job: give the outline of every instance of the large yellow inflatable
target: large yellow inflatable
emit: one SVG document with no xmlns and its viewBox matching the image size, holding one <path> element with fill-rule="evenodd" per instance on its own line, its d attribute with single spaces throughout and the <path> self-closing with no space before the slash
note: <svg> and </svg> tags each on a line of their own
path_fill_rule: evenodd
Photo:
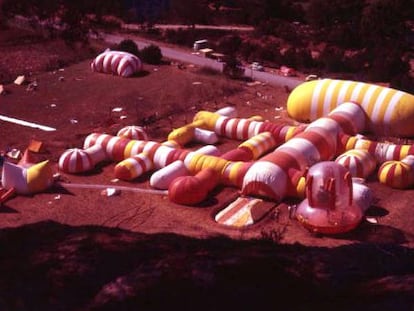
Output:
<svg viewBox="0 0 414 311">
<path fill-rule="evenodd" d="M 294 89 L 288 98 L 287 109 L 289 116 L 298 121 L 305 122 L 310 122 L 327 115 L 336 107 L 344 102 L 355 102 L 363 108 L 367 117 L 368 130 L 376 134 L 403 137 L 410 137 L 414 136 L 414 96 L 408 93 L 390 88 L 362 82 L 328 79 L 322 79 L 303 83 Z"/>
</svg>

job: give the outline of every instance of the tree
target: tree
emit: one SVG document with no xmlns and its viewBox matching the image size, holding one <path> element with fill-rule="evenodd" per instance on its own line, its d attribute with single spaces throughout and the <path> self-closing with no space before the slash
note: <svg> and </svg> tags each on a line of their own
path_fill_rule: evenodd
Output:
<svg viewBox="0 0 414 311">
<path fill-rule="evenodd" d="M 321 55 L 320 59 L 325 70 L 329 72 L 339 72 L 344 71 L 344 64 L 343 60 L 344 56 L 344 52 L 340 49 L 332 47 L 326 47 L 323 51 Z"/>
<path fill-rule="evenodd" d="M 124 39 L 118 44 L 117 49 L 121 51 L 127 52 L 137 56 L 139 56 L 139 50 L 137 45 L 133 40 L 129 39 Z"/>
<path fill-rule="evenodd" d="M 398 75 L 391 79 L 390 83 L 390 87 L 414 94 L 414 78 L 412 77 L 407 73 L 403 73 Z"/>
<path fill-rule="evenodd" d="M 363 12 L 361 22 L 361 36 L 367 46 L 378 46 L 390 43 L 396 43 L 400 44 L 405 41 L 407 30 L 405 24 L 406 7 L 409 7 L 409 1 L 403 0 L 378 0 L 372 2 Z"/>
<path fill-rule="evenodd" d="M 389 81 L 395 77 L 409 72 L 409 65 L 403 61 L 401 56 L 402 52 L 398 47 L 390 46 L 385 46 L 383 47 L 379 47 L 371 52 L 371 57 L 372 61 L 368 70 L 368 78 L 372 81 Z"/>
<path fill-rule="evenodd" d="M 188 25 L 193 26 L 197 23 L 205 23 L 207 18 L 207 11 L 206 6 L 201 3 L 201 1 L 185 0 L 171 0 L 170 5 L 170 10 L 169 12 L 171 15 L 176 17 L 177 21 Z"/>
<path fill-rule="evenodd" d="M 239 49 L 241 45 L 242 41 L 240 37 L 236 35 L 229 35 L 231 36 L 226 36 L 219 40 L 218 44 L 218 48 L 221 52 L 225 54 L 232 55 L 236 53 Z"/>
<path fill-rule="evenodd" d="M 336 24 L 353 24 L 357 26 L 359 24 L 361 13 L 360 13 L 364 6 L 364 1 L 356 0 L 349 0 L 345 1 L 341 0 L 333 0 L 329 1 L 321 0 L 310 0 L 308 8 L 306 12 L 306 19 L 310 25 L 314 27 L 315 29 L 323 27 L 331 27 Z"/>
<path fill-rule="evenodd" d="M 141 50 L 140 55 L 142 59 L 145 63 L 152 64 L 160 64 L 162 59 L 162 55 L 161 50 L 157 45 L 152 44 L 145 47 Z"/>
<path fill-rule="evenodd" d="M 223 72 L 226 76 L 232 79 L 241 79 L 244 75 L 244 69 L 241 64 L 240 61 L 233 57 L 229 57 L 224 65 Z"/>
</svg>

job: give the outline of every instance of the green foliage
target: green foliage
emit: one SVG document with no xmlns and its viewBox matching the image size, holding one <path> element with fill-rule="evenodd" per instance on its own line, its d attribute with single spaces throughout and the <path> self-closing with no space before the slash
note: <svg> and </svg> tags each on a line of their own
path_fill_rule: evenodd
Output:
<svg viewBox="0 0 414 311">
<path fill-rule="evenodd" d="M 162 57 L 161 49 L 156 45 L 152 44 L 143 48 L 140 53 L 141 58 L 145 63 L 152 64 L 160 64 L 162 60 L 163 55 Z"/>
<path fill-rule="evenodd" d="M 139 50 L 137 45 L 133 40 L 129 39 L 124 39 L 118 44 L 117 49 L 117 50 L 127 52 L 137 56 L 139 56 Z"/>
</svg>

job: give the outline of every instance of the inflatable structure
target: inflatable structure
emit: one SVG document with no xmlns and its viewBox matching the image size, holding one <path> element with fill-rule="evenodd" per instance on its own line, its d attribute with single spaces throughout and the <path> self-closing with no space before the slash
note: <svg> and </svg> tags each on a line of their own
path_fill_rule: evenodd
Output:
<svg viewBox="0 0 414 311">
<path fill-rule="evenodd" d="M 6 161 L 3 165 L 2 177 L 1 181 L 2 185 L 5 189 L 12 189 L 16 194 L 29 195 L 47 190 L 54 182 L 53 171 L 49 162 L 50 161 L 45 161 L 27 166 L 16 164 L 18 165 Z"/>
<path fill-rule="evenodd" d="M 98 55 L 92 62 L 91 65 L 91 70 L 95 72 L 106 73 L 114 74 L 123 77 L 129 77 L 138 72 L 142 70 L 142 63 L 140 59 L 136 56 L 130 53 L 118 51 L 108 50 Z"/>
<path fill-rule="evenodd" d="M 362 107 L 366 114 L 367 120 L 367 125 L 366 129 L 377 134 L 404 137 L 410 137 L 414 136 L 414 100 L 414 96 L 408 93 L 390 88 L 361 82 L 340 80 L 322 79 L 303 83 L 294 89 L 288 98 L 287 109 L 289 116 L 298 121 L 305 122 L 313 121 L 321 117 L 325 116 L 335 108 L 344 102 L 351 101 L 356 103 Z"/>
<path fill-rule="evenodd" d="M 372 175 L 379 164 L 379 181 L 392 187 L 406 188 L 414 185 L 414 146 L 406 144 L 400 145 L 370 140 L 360 134 L 367 130 L 404 136 L 411 133 L 411 125 L 401 126 L 400 122 L 407 123 L 409 117 L 414 111 L 414 104 L 410 105 L 412 95 L 398 91 L 358 82 L 333 80 L 309 81 L 292 91 L 288 101 L 288 113 L 299 121 L 311 120 L 311 123 L 292 126 L 265 121 L 261 117 L 237 118 L 234 109 L 227 107 L 214 112 L 201 111 L 196 114 L 192 122 L 171 132 L 165 142 L 152 141 L 143 136 L 137 138 L 123 135 L 128 129 L 119 131 L 117 137 L 108 134 L 92 133 L 86 137 L 83 148 L 65 152 L 59 161 L 59 168 L 66 173 L 78 173 L 90 170 L 99 162 L 105 160 L 115 161 L 114 175 L 121 180 L 133 180 L 145 174 L 152 174 L 150 184 L 153 188 L 168 189 L 168 197 L 174 204 L 197 205 L 207 198 L 212 189 L 219 185 L 238 187 L 243 197 L 255 197 L 279 203 L 287 197 L 295 197 L 304 199 L 297 210 L 297 219 L 307 228 L 314 232 L 329 234 L 345 232 L 353 229 L 361 222 L 363 214 L 373 201 L 370 189 L 359 181 Z M 186 150 L 185 145 L 192 141 L 216 143 L 220 136 L 242 141 L 237 147 L 222 154 L 208 146 L 209 151 Z M 228 219 L 228 213 L 222 213 L 218 219 Z M 233 219 L 232 223 L 241 223 Z"/>
</svg>

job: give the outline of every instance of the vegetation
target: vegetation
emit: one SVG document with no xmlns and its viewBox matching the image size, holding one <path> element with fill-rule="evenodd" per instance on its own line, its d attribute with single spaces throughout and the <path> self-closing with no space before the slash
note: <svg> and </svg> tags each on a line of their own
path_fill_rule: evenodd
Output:
<svg viewBox="0 0 414 311">
<path fill-rule="evenodd" d="M 293 66 L 305 72 L 327 72 L 357 74 L 360 79 L 398 83 L 404 80 L 404 86 L 414 92 L 414 84 L 409 74 L 408 60 L 413 53 L 414 36 L 413 31 L 414 9 L 413 0 L 355 0 L 343 1 L 305 0 L 299 1 L 277 0 L 202 1 L 180 0 L 127 0 L 123 1 L 73 0 L 48 1 L 44 0 L 4 0 L 0 11 L 7 15 L 21 14 L 27 16 L 36 16 L 43 21 L 48 21 L 52 29 L 57 17 L 66 27 L 61 35 L 69 44 L 77 41 L 86 42 L 89 29 L 97 25 L 101 27 L 119 23 L 111 22 L 105 16 L 109 14 L 118 17 L 127 22 L 141 23 L 147 35 L 155 36 L 168 42 L 189 46 L 197 39 L 208 38 L 214 49 L 246 61 L 260 61 L 270 66 L 277 67 L 284 65 Z M 241 36 L 230 32 L 207 31 L 201 32 L 194 28 L 194 24 L 230 24 L 251 24 L 256 28 L 252 36 L 246 35 Z M 189 26 L 178 30 L 159 31 L 152 26 L 157 22 L 166 23 L 177 23 Z M 90 14 L 95 18 L 85 18 Z"/>
<path fill-rule="evenodd" d="M 145 63 L 152 64 L 157 65 L 155 64 L 160 64 L 162 60 L 162 54 L 160 49 L 157 45 L 151 44 L 142 49 L 140 52 L 140 55 L 142 59 Z"/>
<path fill-rule="evenodd" d="M 140 53 L 137 45 L 133 40 L 129 39 L 124 39 L 118 44 L 117 49 L 121 51 L 127 52 L 137 56 L 139 56 Z"/>
</svg>

